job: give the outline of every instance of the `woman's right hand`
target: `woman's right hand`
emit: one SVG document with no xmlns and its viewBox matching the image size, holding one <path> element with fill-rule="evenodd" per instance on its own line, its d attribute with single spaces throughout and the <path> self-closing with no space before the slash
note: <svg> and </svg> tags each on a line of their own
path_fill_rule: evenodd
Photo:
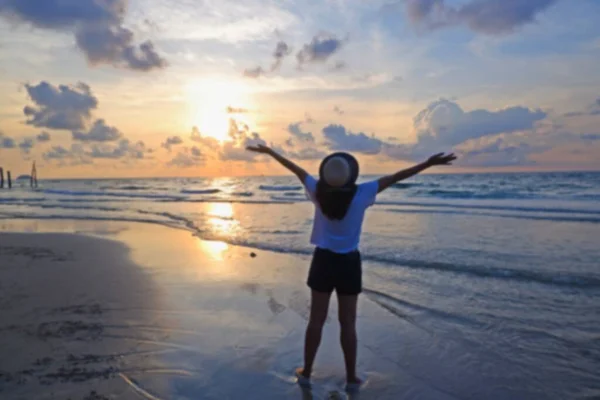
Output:
<svg viewBox="0 0 600 400">
<path fill-rule="evenodd" d="M 451 165 L 453 161 L 457 159 L 457 157 L 452 153 L 447 155 L 444 153 L 440 153 L 433 156 L 428 159 L 427 163 L 432 166 L 439 165 Z"/>
</svg>

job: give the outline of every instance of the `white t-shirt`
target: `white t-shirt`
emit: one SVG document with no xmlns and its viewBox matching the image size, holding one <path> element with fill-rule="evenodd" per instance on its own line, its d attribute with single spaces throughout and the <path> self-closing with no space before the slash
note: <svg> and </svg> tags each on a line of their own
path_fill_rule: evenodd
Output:
<svg viewBox="0 0 600 400">
<path fill-rule="evenodd" d="M 358 250 L 364 217 L 366 209 L 374 204 L 378 190 L 378 181 L 373 181 L 359 185 L 353 199 L 345 216 L 342 220 L 330 220 L 321 212 L 320 207 L 316 199 L 317 181 L 312 176 L 308 175 L 304 183 L 309 198 L 315 205 L 315 213 L 313 227 L 311 237 L 311 244 L 338 253 L 347 253 Z"/>
</svg>

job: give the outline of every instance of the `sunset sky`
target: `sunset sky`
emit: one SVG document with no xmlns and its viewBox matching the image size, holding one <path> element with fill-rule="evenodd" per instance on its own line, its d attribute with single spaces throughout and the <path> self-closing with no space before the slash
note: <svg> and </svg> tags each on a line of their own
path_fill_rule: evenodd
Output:
<svg viewBox="0 0 600 400">
<path fill-rule="evenodd" d="M 16 174 L 27 173 L 34 159 L 42 177 L 100 177 L 234 175 L 278 174 L 285 172 L 262 156 L 243 151 L 247 144 L 268 143 L 313 171 L 327 152 L 342 150 L 358 154 L 365 172 L 378 173 L 405 166 L 438 151 L 454 151 L 461 157 L 453 171 L 600 169 L 600 0 L 302 0 L 0 0 L 0 165 Z"/>
</svg>

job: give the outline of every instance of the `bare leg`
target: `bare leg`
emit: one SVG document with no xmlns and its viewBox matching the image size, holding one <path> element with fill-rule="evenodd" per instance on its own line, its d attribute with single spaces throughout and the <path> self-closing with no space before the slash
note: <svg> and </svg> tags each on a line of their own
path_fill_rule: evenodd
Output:
<svg viewBox="0 0 600 400">
<path fill-rule="evenodd" d="M 328 310 L 331 293 L 317 292 L 313 290 L 311 294 L 311 308 L 309 322 L 306 330 L 304 354 L 304 368 L 300 372 L 304 377 L 309 378 L 311 374 L 314 361 L 321 339 L 323 327 L 327 317 Z"/>
<path fill-rule="evenodd" d="M 358 295 L 338 295 L 339 311 L 339 319 L 341 331 L 340 334 L 340 339 L 345 361 L 347 378 L 347 383 L 360 383 L 360 379 L 357 378 L 356 373 L 357 344 L 356 325 L 357 303 Z"/>
</svg>

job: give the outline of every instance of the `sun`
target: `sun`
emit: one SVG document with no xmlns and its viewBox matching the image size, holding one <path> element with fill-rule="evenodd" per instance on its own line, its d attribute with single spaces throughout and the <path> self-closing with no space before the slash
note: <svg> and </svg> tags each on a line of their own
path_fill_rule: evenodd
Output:
<svg viewBox="0 0 600 400">
<path fill-rule="evenodd" d="M 250 111 L 252 103 L 248 88 L 241 82 L 213 79 L 190 82 L 187 86 L 190 121 L 192 126 L 197 126 L 202 135 L 209 136 L 221 141 L 229 140 L 229 120 L 233 118 L 251 126 Z"/>
</svg>

